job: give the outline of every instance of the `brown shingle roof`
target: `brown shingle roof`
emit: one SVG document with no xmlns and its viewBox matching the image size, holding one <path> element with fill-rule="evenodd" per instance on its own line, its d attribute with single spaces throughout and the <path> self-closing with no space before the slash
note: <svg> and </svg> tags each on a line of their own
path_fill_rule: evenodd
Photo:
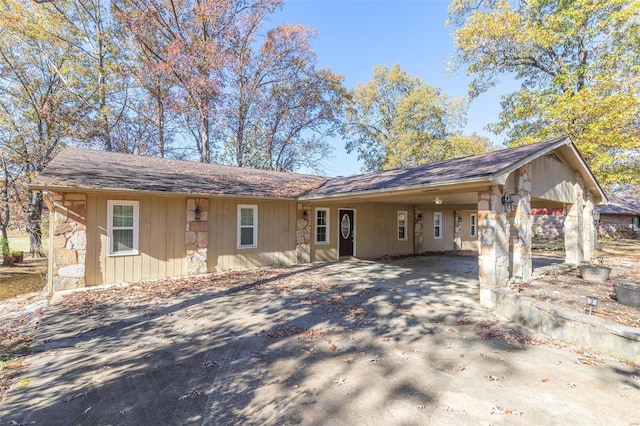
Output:
<svg viewBox="0 0 640 426">
<path fill-rule="evenodd" d="M 56 157 L 32 183 L 33 188 L 72 188 L 85 189 L 145 191 L 175 193 L 212 194 L 220 195 L 224 194 L 254 197 L 285 198 L 296 198 L 317 187 L 324 182 L 325 178 L 307 175 L 250 169 L 141 156 L 72 148 L 66 148 Z"/>
<path fill-rule="evenodd" d="M 514 148 L 494 151 L 478 155 L 459 158 L 399 169 L 378 172 L 355 176 L 327 180 L 319 187 L 307 195 L 311 197 L 315 197 L 399 188 L 416 187 L 433 184 L 465 181 L 492 177 L 517 166 L 520 162 L 556 146 L 567 143 L 566 138 L 560 138 Z"/>
<path fill-rule="evenodd" d="M 640 216 L 640 195 L 636 194 L 626 193 L 628 194 L 614 195 L 609 196 L 609 204 L 606 206 L 600 206 L 595 209 L 601 214 L 624 215 Z"/>
</svg>

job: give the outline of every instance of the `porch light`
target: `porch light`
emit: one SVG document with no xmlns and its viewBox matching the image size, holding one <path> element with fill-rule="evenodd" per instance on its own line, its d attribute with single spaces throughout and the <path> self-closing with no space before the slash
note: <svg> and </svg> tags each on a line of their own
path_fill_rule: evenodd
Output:
<svg viewBox="0 0 640 426">
<path fill-rule="evenodd" d="M 594 221 L 594 225 L 599 225 L 600 219 L 600 213 L 598 211 L 594 211 L 593 215 Z"/>
<path fill-rule="evenodd" d="M 196 221 L 200 221 L 201 217 L 201 211 L 199 207 L 200 206 L 196 206 L 195 212 L 195 219 Z"/>
<path fill-rule="evenodd" d="M 422 213 L 418 213 L 417 218 L 418 220 L 422 220 L 423 218 L 423 217 Z"/>
<path fill-rule="evenodd" d="M 509 213 L 513 212 L 513 201 L 509 193 L 506 193 L 502 198 L 502 203 L 504 207 L 504 212 Z"/>
<path fill-rule="evenodd" d="M 304 220 L 308 220 L 309 218 L 309 214 L 307 210 L 304 210 L 303 213 L 303 218 Z"/>
<path fill-rule="evenodd" d="M 443 200 L 438 198 L 439 197 L 436 197 L 435 202 L 435 204 L 440 205 L 443 203 Z"/>
<path fill-rule="evenodd" d="M 596 307 L 598 302 L 598 298 L 594 296 L 587 296 L 587 304 L 589 311 L 589 315 L 593 315 L 593 311 Z"/>
</svg>

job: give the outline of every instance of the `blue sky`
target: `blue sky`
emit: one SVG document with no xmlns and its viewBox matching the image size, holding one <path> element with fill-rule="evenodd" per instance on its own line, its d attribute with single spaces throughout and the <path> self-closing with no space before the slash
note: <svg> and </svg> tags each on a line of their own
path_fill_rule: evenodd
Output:
<svg viewBox="0 0 640 426">
<path fill-rule="evenodd" d="M 446 26 L 448 1 L 437 0 L 286 0 L 283 10 L 272 17 L 271 23 L 275 25 L 285 21 L 294 24 L 300 23 L 317 31 L 317 36 L 312 45 L 318 57 L 318 67 L 330 67 L 334 73 L 343 74 L 348 90 L 373 78 L 373 66 L 400 64 L 401 68 L 413 76 L 420 77 L 425 83 L 441 87 L 443 92 L 456 97 L 466 97 L 469 80 L 462 70 L 448 76 L 447 68 L 454 52 L 452 34 L 455 29 Z M 501 146 L 504 139 L 483 130 L 487 124 L 498 121 L 500 95 L 516 88 L 512 82 L 497 87 L 475 99 L 469 107 L 466 133 L 476 132 L 489 137 L 494 145 Z M 335 148 L 334 157 L 326 162 L 325 167 L 327 176 L 359 174 L 360 165 L 355 154 L 346 154 L 342 139 L 335 139 L 331 141 Z"/>
</svg>

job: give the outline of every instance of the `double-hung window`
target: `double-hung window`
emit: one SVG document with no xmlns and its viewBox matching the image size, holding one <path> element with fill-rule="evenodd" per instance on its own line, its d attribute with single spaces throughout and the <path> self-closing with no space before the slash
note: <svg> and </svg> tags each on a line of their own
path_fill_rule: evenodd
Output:
<svg viewBox="0 0 640 426">
<path fill-rule="evenodd" d="M 246 205 L 242 204 L 238 206 L 238 248 L 253 248 L 257 247 L 257 241 L 258 233 L 257 235 L 258 223 L 258 209 L 257 205 Z"/>
<path fill-rule="evenodd" d="M 635 216 L 637 217 L 633 217 L 633 231 L 637 232 L 640 231 L 640 216 Z"/>
<path fill-rule="evenodd" d="M 477 214 L 471 214 L 470 217 L 470 236 L 472 237 L 476 237 L 477 235 Z"/>
<path fill-rule="evenodd" d="M 329 244 L 329 208 L 315 208 L 316 217 L 315 236 L 315 240 L 316 244 Z"/>
<path fill-rule="evenodd" d="M 407 241 L 407 211 L 397 211 L 397 237 L 399 241 Z"/>
<path fill-rule="evenodd" d="M 138 254 L 139 212 L 139 201 L 127 201 L 107 200 L 108 250 L 109 255 L 133 255 Z"/>
<path fill-rule="evenodd" d="M 442 239 L 442 213 L 440 212 L 435 212 L 434 215 L 434 239 Z"/>
</svg>

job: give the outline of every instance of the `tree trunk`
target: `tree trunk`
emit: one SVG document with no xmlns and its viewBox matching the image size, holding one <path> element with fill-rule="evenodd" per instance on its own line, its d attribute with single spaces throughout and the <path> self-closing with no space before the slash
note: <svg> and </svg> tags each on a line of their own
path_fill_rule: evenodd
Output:
<svg viewBox="0 0 640 426">
<path fill-rule="evenodd" d="M 42 248 L 42 241 L 41 220 L 43 204 L 43 197 L 42 192 L 30 191 L 29 198 L 29 202 L 27 214 L 27 233 L 29 234 L 30 242 L 30 253 L 32 257 L 41 257 L 43 253 Z"/>
<path fill-rule="evenodd" d="M 210 139 L 209 130 L 209 121 L 208 112 L 204 111 L 201 114 L 201 163 L 211 163 L 210 150 L 210 144 L 209 137 Z"/>
<path fill-rule="evenodd" d="M 157 122 L 158 132 L 158 146 L 159 156 L 164 159 L 165 153 L 165 134 L 164 130 L 165 122 L 165 110 L 161 93 L 161 89 L 158 85 L 157 94 L 157 98 L 158 118 Z"/>
<path fill-rule="evenodd" d="M 0 252 L 3 257 L 3 261 L 2 265 L 5 266 L 9 265 L 9 249 L 7 228 L 8 228 L 10 221 L 10 209 L 8 192 L 9 190 L 9 174 L 6 162 L 2 156 L 2 162 L 4 178 L 4 185 L 2 193 L 2 214 L 0 214 Z"/>
</svg>

